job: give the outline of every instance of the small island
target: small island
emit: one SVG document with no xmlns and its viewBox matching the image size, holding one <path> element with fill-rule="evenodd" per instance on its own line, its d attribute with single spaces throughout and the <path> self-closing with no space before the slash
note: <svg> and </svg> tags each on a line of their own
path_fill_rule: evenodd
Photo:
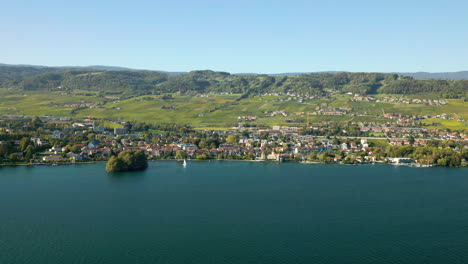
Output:
<svg viewBox="0 0 468 264">
<path fill-rule="evenodd" d="M 109 172 L 136 171 L 145 170 L 148 166 L 147 160 L 145 154 L 141 151 L 122 151 L 116 156 L 112 156 L 108 161 L 106 167 L 106 171 Z"/>
</svg>

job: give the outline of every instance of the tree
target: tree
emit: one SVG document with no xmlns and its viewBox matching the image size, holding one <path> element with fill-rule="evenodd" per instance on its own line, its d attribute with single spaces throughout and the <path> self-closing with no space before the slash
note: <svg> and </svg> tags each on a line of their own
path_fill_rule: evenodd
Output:
<svg viewBox="0 0 468 264">
<path fill-rule="evenodd" d="M 236 144 L 238 142 L 238 138 L 237 135 L 231 135 L 233 134 L 227 136 L 229 137 L 226 138 L 226 142 L 232 144 Z"/>
<path fill-rule="evenodd" d="M 9 148 L 8 143 L 2 143 L 4 144 L 0 144 L 0 156 L 3 157 L 9 154 L 10 152 Z"/>
<path fill-rule="evenodd" d="M 449 164 L 447 159 L 446 158 L 442 158 L 437 160 L 437 165 L 442 166 L 448 166 L 448 164 Z"/>
<path fill-rule="evenodd" d="M 311 154 L 309 156 L 309 160 L 316 160 L 317 158 L 317 153 L 315 152 L 311 152 Z"/>
<path fill-rule="evenodd" d="M 31 141 L 29 137 L 23 137 L 20 142 L 20 149 L 23 153 L 25 151 L 29 144 L 30 146 L 31 142 Z"/>
<path fill-rule="evenodd" d="M 332 153 L 328 151 L 327 151 L 325 152 L 320 155 L 319 154 L 319 158 L 321 161 L 326 163 L 332 161 L 330 160 L 336 156 Z"/>
<path fill-rule="evenodd" d="M 186 157 L 185 152 L 183 150 L 179 150 L 176 152 L 175 159 L 185 159 Z"/>
<path fill-rule="evenodd" d="M 75 145 L 71 147 L 70 150 L 72 153 L 78 154 L 81 150 L 81 148 L 76 145 Z"/>
<path fill-rule="evenodd" d="M 94 133 L 89 133 L 88 136 L 88 141 L 92 141 L 96 139 L 96 134 Z"/>
<path fill-rule="evenodd" d="M 248 152 L 243 158 L 247 160 L 254 160 L 255 158 L 255 156 L 252 152 Z"/>
<path fill-rule="evenodd" d="M 108 161 L 106 165 L 106 171 L 111 172 L 113 172 L 122 171 L 124 167 L 123 164 L 122 160 L 115 156 L 112 156 Z"/>
<path fill-rule="evenodd" d="M 36 116 L 32 118 L 32 122 L 31 122 L 34 128 L 38 128 L 42 123 L 42 121 Z"/>
<path fill-rule="evenodd" d="M 197 154 L 196 157 L 196 159 L 203 160 L 209 159 L 207 158 L 209 157 L 205 154 Z"/>
<path fill-rule="evenodd" d="M 34 153 L 34 147 L 33 149 L 32 145 L 30 145 L 26 148 L 25 152 L 25 156 L 24 156 L 26 161 L 30 161 L 33 157 Z"/>
<path fill-rule="evenodd" d="M 18 157 L 16 153 L 13 153 L 9 155 L 9 160 L 13 162 L 14 162 L 18 161 Z"/>
</svg>

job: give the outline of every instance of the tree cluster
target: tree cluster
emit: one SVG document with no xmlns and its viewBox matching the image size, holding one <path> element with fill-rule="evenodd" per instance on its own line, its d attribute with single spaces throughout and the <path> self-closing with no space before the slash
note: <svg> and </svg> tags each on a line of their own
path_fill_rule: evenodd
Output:
<svg viewBox="0 0 468 264">
<path fill-rule="evenodd" d="M 145 154 L 141 151 L 122 151 L 116 156 L 112 156 L 108 161 L 106 165 L 106 171 L 109 172 L 135 171 L 147 169 L 148 165 L 147 160 Z"/>
</svg>

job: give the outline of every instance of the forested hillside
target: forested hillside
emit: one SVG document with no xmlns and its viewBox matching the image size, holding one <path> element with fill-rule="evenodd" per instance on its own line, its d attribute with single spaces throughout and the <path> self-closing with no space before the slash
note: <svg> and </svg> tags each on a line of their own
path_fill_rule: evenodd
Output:
<svg viewBox="0 0 468 264">
<path fill-rule="evenodd" d="M 21 81 L 28 77 L 35 76 L 39 75 L 44 73 L 57 71 L 57 69 L 53 68 L 38 67 L 20 66 L 0 66 L 0 87 L 16 87 L 19 83 Z"/>
<path fill-rule="evenodd" d="M 460 71 L 458 72 L 440 72 L 434 73 L 424 72 L 404 73 L 399 73 L 400 75 L 409 76 L 413 77 L 417 79 L 438 79 L 459 80 L 467 80 L 468 78 L 468 71 Z"/>
<path fill-rule="evenodd" d="M 342 93 L 349 92 L 363 94 L 388 93 L 399 94 L 436 93 L 445 98 L 465 98 L 468 90 L 468 80 L 443 80 L 433 79 L 421 80 L 395 74 L 373 73 L 314 73 L 295 76 L 245 75 L 233 75 L 225 72 L 203 71 L 194 71 L 186 74 L 172 75 L 166 73 L 154 71 L 111 71 L 92 69 L 77 69 L 20 67 L 0 66 L 0 87 L 27 91 L 48 90 L 61 90 L 65 91 L 80 90 L 98 91 L 102 94 L 119 94 L 125 96 L 129 96 L 180 92 L 186 94 L 215 92 L 252 94 L 273 93 L 292 93 L 308 95 L 322 95 L 330 93 Z"/>
</svg>

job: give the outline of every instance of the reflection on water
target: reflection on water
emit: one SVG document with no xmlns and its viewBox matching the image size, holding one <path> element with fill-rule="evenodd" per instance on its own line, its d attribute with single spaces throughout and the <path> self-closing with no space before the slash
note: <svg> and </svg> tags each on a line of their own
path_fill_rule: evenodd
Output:
<svg viewBox="0 0 468 264">
<path fill-rule="evenodd" d="M 132 172 L 106 172 L 107 175 L 109 180 L 112 182 L 125 181 L 125 182 L 130 181 L 138 181 L 143 180 L 143 179 L 145 175 L 145 171 L 134 171 Z"/>
</svg>

